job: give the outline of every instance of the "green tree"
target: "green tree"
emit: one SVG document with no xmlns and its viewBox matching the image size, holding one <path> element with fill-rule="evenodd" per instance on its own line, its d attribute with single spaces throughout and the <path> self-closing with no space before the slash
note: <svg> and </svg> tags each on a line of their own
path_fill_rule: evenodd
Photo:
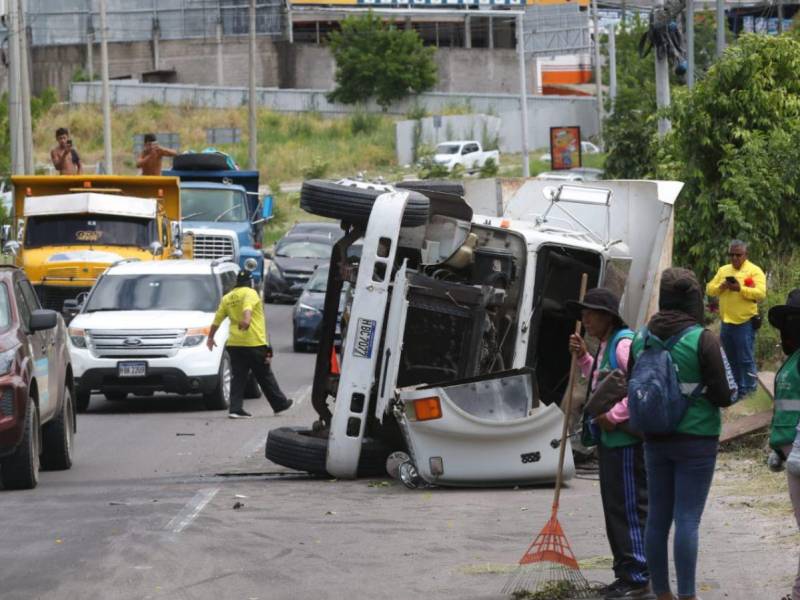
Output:
<svg viewBox="0 0 800 600">
<path fill-rule="evenodd" d="M 435 50 L 431 47 L 425 47 L 419 35 L 413 30 L 398 29 L 394 23 L 384 22 L 381 18 L 370 12 L 364 15 L 348 17 L 342 21 L 341 30 L 331 33 L 329 37 L 330 46 L 336 62 L 335 88 L 328 96 L 329 100 L 349 104 L 363 103 L 373 97 L 384 110 L 393 102 L 431 89 L 437 81 L 437 69 L 433 57 Z"/>
</svg>

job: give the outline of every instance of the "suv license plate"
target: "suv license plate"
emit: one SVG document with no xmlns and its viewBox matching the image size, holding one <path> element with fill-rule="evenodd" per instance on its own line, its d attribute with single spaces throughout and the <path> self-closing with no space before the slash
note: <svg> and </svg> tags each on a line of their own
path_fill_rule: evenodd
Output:
<svg viewBox="0 0 800 600">
<path fill-rule="evenodd" d="M 118 362 L 118 375 L 120 378 L 135 377 L 145 377 L 147 370 L 147 362 L 143 361 L 130 361 L 126 362 Z"/>
</svg>

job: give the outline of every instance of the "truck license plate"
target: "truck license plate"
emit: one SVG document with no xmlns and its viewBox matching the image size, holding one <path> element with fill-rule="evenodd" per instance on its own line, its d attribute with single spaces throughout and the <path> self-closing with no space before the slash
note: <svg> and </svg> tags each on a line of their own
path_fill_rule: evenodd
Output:
<svg viewBox="0 0 800 600">
<path fill-rule="evenodd" d="M 118 363 L 118 375 L 120 378 L 127 377 L 145 377 L 147 370 L 147 361 L 126 361 Z"/>
<path fill-rule="evenodd" d="M 375 334 L 376 324 L 375 320 L 359 318 L 357 323 L 356 334 L 356 339 L 355 346 L 353 350 L 353 356 L 361 358 L 371 358 Z"/>
</svg>

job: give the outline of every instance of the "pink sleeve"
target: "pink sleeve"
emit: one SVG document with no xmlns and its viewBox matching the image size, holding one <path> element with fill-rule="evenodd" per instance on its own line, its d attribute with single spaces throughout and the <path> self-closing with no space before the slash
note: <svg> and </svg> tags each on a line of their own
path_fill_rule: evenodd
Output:
<svg viewBox="0 0 800 600">
<path fill-rule="evenodd" d="M 578 359 L 577 363 L 581 371 L 582 376 L 585 378 L 589 376 L 592 368 L 593 359 L 590 353 L 586 352 L 582 357 Z"/>
<path fill-rule="evenodd" d="M 616 424 L 629 420 L 628 401 L 627 397 L 625 397 L 608 411 L 606 415 L 609 421 Z M 617 363 L 622 371 L 627 372 L 627 368 L 632 342 L 630 339 L 622 339 L 617 343 L 616 353 Z"/>
</svg>

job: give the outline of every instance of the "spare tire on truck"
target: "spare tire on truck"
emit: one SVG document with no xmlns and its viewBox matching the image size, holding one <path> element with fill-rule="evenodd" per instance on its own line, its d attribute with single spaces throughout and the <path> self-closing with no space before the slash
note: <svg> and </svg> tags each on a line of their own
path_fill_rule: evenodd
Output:
<svg viewBox="0 0 800 600">
<path fill-rule="evenodd" d="M 392 186 L 345 180 L 338 182 L 322 180 L 308 180 L 303 183 L 300 199 L 300 207 L 310 213 L 343 221 L 356 225 L 366 225 L 376 198 L 386 192 L 397 191 Z M 427 197 L 415 191 L 410 191 L 402 221 L 403 227 L 414 227 L 427 223 L 430 203 Z"/>
<path fill-rule="evenodd" d="M 227 155 L 217 152 L 208 152 L 194 153 L 189 152 L 176 155 L 173 159 L 173 170 L 229 170 L 230 168 Z"/>
<path fill-rule="evenodd" d="M 442 193 L 456 195 L 462 197 L 465 195 L 465 189 L 463 183 L 454 181 L 442 180 L 407 180 L 396 183 L 394 187 L 405 189 L 418 191 L 422 193 L 429 192 Z"/>
<path fill-rule="evenodd" d="M 297 470 L 324 476 L 329 476 L 326 470 L 326 463 L 328 442 L 327 433 L 317 432 L 307 428 L 281 427 L 269 431 L 265 449 L 266 458 L 277 464 Z M 357 473 L 358 477 L 382 476 L 386 475 L 386 460 L 393 450 L 376 439 L 365 437 L 362 441 L 361 451 Z"/>
</svg>

